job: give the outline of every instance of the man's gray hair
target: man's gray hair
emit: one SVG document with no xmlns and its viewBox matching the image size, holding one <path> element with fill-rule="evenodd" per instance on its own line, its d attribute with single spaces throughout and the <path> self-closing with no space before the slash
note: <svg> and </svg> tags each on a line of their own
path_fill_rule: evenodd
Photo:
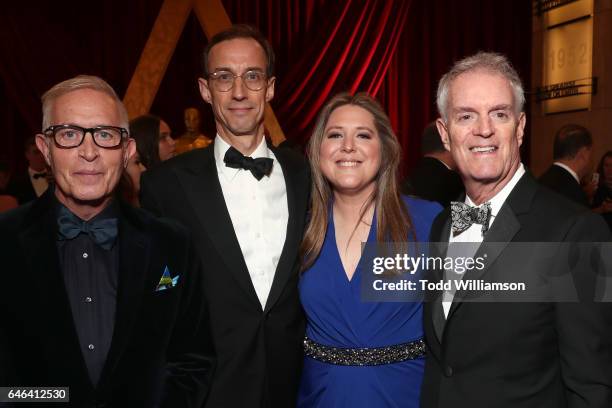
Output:
<svg viewBox="0 0 612 408">
<path fill-rule="evenodd" d="M 114 90 L 107 82 L 96 76 L 84 75 L 80 75 L 73 78 L 66 80 L 55 85 L 41 96 L 42 106 L 42 111 L 43 115 L 42 126 L 43 131 L 51 125 L 51 112 L 56 99 L 71 92 L 82 89 L 89 89 L 101 92 L 111 97 L 116 102 L 120 117 L 121 122 L 120 126 L 126 129 L 129 129 L 129 121 L 127 111 L 123 103 Z"/>
<path fill-rule="evenodd" d="M 437 105 L 438 111 L 444 122 L 447 122 L 447 114 L 449 91 L 452 82 L 460 75 L 467 72 L 482 71 L 500 75 L 508 80 L 512 88 L 514 96 L 515 113 L 518 114 L 523 111 L 525 100 L 524 89 L 520 77 L 507 58 L 501 54 L 489 52 L 480 52 L 456 62 L 452 67 L 439 81 L 437 92 Z"/>
</svg>

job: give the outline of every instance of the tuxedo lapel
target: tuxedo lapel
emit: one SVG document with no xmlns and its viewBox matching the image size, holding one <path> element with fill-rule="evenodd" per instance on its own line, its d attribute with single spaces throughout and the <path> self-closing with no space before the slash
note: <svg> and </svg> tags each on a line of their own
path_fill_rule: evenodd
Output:
<svg viewBox="0 0 612 408">
<path fill-rule="evenodd" d="M 302 186 L 307 182 L 305 175 L 306 171 L 300 172 L 299 168 L 289 158 L 285 157 L 284 152 L 280 149 L 272 149 L 278 162 L 282 167 L 287 196 L 288 212 L 288 219 L 285 242 L 281 254 L 275 273 L 270 292 L 265 307 L 265 311 L 270 310 L 278 299 L 291 275 L 294 271 L 293 268 L 297 254 L 298 248 L 302 238 L 302 229 L 303 217 L 307 203 L 307 197 L 300 197 L 298 193 L 298 186 Z"/>
<path fill-rule="evenodd" d="M 119 228 L 119 274 L 115 322 L 111 345 L 99 382 L 101 388 L 110 381 L 113 370 L 116 366 L 127 344 L 139 310 L 146 287 L 147 272 L 150 262 L 150 238 L 133 225 L 126 213 L 129 209 L 122 206 Z"/>
<path fill-rule="evenodd" d="M 499 211 L 495 220 L 475 254 L 474 258 L 484 257 L 486 261 L 485 267 L 481 269 L 475 268 L 469 269 L 462 278 L 464 280 L 479 280 L 487 273 L 518 231 L 520 230 L 520 224 L 509 205 L 506 202 Z M 464 290 L 457 289 L 447 319 L 450 319 L 455 312 L 464 302 L 454 300 L 458 299 L 462 299 L 466 294 Z"/>
<path fill-rule="evenodd" d="M 521 229 L 521 225 L 518 216 L 529 211 L 537 185 L 530 173 L 526 173 L 519 181 L 502 206 L 494 221 L 477 251 L 474 257 L 483 257 L 486 253 L 486 263 L 484 268 L 480 269 L 474 268 L 466 272 L 463 278 L 465 280 L 477 280 L 483 277 L 491 268 L 507 246 Z M 453 301 L 447 319 L 450 319 L 455 312 L 463 303 Z M 459 299 L 465 295 L 465 291 L 458 290 L 455 294 L 454 299 Z"/>
<path fill-rule="evenodd" d="M 36 203 L 28 217 L 35 221 L 19 235 L 20 242 L 28 262 L 27 269 L 32 282 L 34 292 L 32 296 L 37 300 L 35 313 L 39 314 L 38 323 L 42 325 L 41 331 L 45 333 L 45 346 L 50 352 L 54 358 L 52 364 L 57 364 L 63 367 L 62 372 L 72 379 L 72 383 L 84 390 L 93 389 L 82 354 L 60 266 L 56 243 L 57 226 L 53 209 L 52 193 L 50 190 Z"/>
<path fill-rule="evenodd" d="M 214 156 L 214 144 L 202 151 L 202 157 L 196 168 L 180 168 L 175 170 L 178 178 L 202 227 L 206 232 L 210 241 L 241 287 L 258 308 L 262 308 L 253 285 L 226 205 L 217 173 Z"/>
<path fill-rule="evenodd" d="M 430 237 L 430 255 L 436 257 L 445 258 L 447 251 L 451 225 L 450 209 L 447 207 L 438 217 L 432 229 Z M 431 312 L 431 322 L 439 344 L 441 344 L 443 331 L 446 321 L 442 305 L 442 290 L 431 291 L 426 293 L 427 306 Z M 444 277 L 444 271 L 436 269 L 430 272 L 429 281 L 438 282 L 442 281 Z"/>
</svg>

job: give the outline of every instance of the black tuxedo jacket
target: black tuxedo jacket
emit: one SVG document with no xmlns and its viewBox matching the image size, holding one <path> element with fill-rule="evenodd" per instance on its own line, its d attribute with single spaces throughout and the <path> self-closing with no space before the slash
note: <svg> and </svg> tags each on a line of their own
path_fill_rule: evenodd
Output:
<svg viewBox="0 0 612 408">
<path fill-rule="evenodd" d="M 450 202 L 457 199 L 462 193 L 464 188 L 460 177 L 458 173 L 447 168 L 440 160 L 430 157 L 424 157 L 420 161 L 403 183 L 402 190 L 405 194 L 413 195 L 431 201 L 437 201 L 444 207 L 449 206 Z"/>
<path fill-rule="evenodd" d="M 429 350 L 421 397 L 421 407 L 426 408 L 547 408 L 612 407 L 612 304 L 593 301 L 595 278 L 593 274 L 572 270 L 572 277 L 581 301 L 572 303 L 497 303 L 453 302 L 441 338 L 434 324 L 436 309 L 435 299 L 439 294 L 433 293 L 424 305 L 424 326 Z M 561 196 L 540 186 L 528 172 L 521 179 L 510 194 L 487 233 L 484 242 L 610 242 L 610 234 L 600 217 L 572 203 Z M 468 271 L 462 279 L 474 279 L 480 273 L 482 278 L 514 262 L 507 246 L 489 254 L 486 269 L 471 276 Z M 450 210 L 446 209 L 434 221 L 430 238 L 431 242 L 448 242 L 450 227 Z"/>
<path fill-rule="evenodd" d="M 0 322 L 0 386 L 66 386 L 70 388 L 70 404 L 53 406 L 88 407 L 199 407 L 210 385 L 214 361 L 206 303 L 203 296 L 201 271 L 186 230 L 173 221 L 155 219 L 144 211 L 121 204 L 118 241 L 120 263 L 115 324 L 111 346 L 98 384 L 92 384 L 82 355 L 60 266 L 56 244 L 57 228 L 52 191 L 47 191 L 41 198 L 0 216 L 0 257 L 2 261 L 0 293 L 0 309 L 3 313 Z M 155 291 L 166 266 L 173 277 L 179 275 L 178 286 L 162 291 Z"/>
<path fill-rule="evenodd" d="M 589 206 L 587 195 L 582 189 L 580 185 L 572 175 L 565 169 L 556 165 L 552 165 L 545 173 L 541 175 L 538 181 L 543 185 L 564 196 L 578 204 L 586 206 Z"/>
<path fill-rule="evenodd" d="M 298 296 L 298 248 L 302 238 L 310 184 L 308 169 L 304 158 L 289 149 L 272 149 L 282 168 L 286 184 L 289 216 L 285 242 L 266 305 L 263 311 L 255 291 L 226 207 L 216 168 L 213 143 L 209 147 L 186 153 L 164 163 L 158 168 L 144 173 L 141 183 L 141 202 L 144 207 L 158 214 L 176 219 L 191 229 L 195 239 L 196 249 L 204 266 L 205 293 L 210 306 L 214 343 L 219 361 L 206 406 L 215 408 L 266 407 L 288 408 L 295 405 L 303 355 L 302 348 L 305 322 Z"/>
<path fill-rule="evenodd" d="M 33 186 L 29 176 L 29 174 L 26 170 L 25 174 L 22 174 L 12 179 L 7 187 L 7 194 L 14 196 L 17 200 L 20 206 L 37 198 L 36 193 Z"/>
</svg>

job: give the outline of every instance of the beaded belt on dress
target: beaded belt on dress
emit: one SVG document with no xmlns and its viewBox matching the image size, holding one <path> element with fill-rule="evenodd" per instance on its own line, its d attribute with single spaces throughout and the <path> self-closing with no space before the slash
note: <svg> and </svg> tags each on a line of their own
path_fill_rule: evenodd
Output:
<svg viewBox="0 0 612 408">
<path fill-rule="evenodd" d="M 408 343 L 376 348 L 342 348 L 323 345 L 305 337 L 304 342 L 304 347 L 305 355 L 319 361 L 336 365 L 365 366 L 371 366 L 395 363 L 418 358 L 426 354 L 426 347 L 423 339 L 416 340 Z"/>
</svg>

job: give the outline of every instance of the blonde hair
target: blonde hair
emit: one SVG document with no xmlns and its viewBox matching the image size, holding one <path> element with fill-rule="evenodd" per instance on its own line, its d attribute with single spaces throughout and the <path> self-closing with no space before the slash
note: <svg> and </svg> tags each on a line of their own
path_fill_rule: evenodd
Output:
<svg viewBox="0 0 612 408">
<path fill-rule="evenodd" d="M 55 85 L 43 94 L 41 98 L 43 119 L 42 122 L 42 131 L 51 126 L 51 113 L 56 99 L 71 92 L 82 89 L 89 89 L 101 92 L 111 97 L 116 103 L 120 118 L 122 128 L 129 129 L 129 121 L 127 111 L 123 103 L 114 90 L 107 82 L 96 76 L 84 75 L 80 75 L 73 78 L 66 80 Z"/>
<path fill-rule="evenodd" d="M 401 157 L 401 148 L 387 115 L 377 101 L 366 93 L 361 92 L 353 96 L 349 93 L 341 93 L 332 98 L 323 108 L 318 116 L 313 133 L 308 144 L 308 151 L 312 175 L 312 181 L 310 203 L 310 220 L 300 247 L 303 271 L 313 264 L 320 252 L 326 235 L 330 205 L 333 195 L 332 188 L 320 170 L 320 150 L 327 124 L 333 111 L 341 106 L 350 105 L 361 107 L 372 114 L 381 144 L 381 164 L 376 179 L 376 187 L 372 195 L 362 208 L 361 218 L 372 202 L 376 206 L 377 241 L 405 242 L 411 234 L 415 238 L 409 213 L 402 200 L 398 186 L 398 168 Z"/>
</svg>

